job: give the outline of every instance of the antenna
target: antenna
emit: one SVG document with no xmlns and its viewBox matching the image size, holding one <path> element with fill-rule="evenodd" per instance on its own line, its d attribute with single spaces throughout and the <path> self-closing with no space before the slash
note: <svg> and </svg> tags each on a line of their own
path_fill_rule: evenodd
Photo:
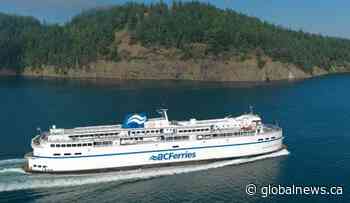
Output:
<svg viewBox="0 0 350 203">
<path fill-rule="evenodd" d="M 40 127 L 37 127 L 36 130 L 40 135 L 41 133 L 42 132 Z"/>
<path fill-rule="evenodd" d="M 168 118 L 167 113 L 168 109 L 162 108 L 163 109 L 159 109 L 156 111 L 160 114 L 168 121 Z"/>
<path fill-rule="evenodd" d="M 249 107 L 250 111 L 250 114 L 254 114 L 254 106 L 250 105 Z"/>
</svg>

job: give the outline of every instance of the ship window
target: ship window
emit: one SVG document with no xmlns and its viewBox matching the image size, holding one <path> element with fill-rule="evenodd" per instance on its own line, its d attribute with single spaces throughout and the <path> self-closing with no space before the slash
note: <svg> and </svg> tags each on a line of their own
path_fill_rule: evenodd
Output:
<svg viewBox="0 0 350 203">
<path fill-rule="evenodd" d="M 39 168 L 41 168 L 41 165 L 38 165 Z"/>
<path fill-rule="evenodd" d="M 70 156 L 72 154 L 70 153 L 64 153 L 65 156 Z"/>
<path fill-rule="evenodd" d="M 92 143 L 88 143 L 88 146 L 92 146 Z"/>
<path fill-rule="evenodd" d="M 271 139 L 275 139 L 277 137 L 271 137 Z"/>
<path fill-rule="evenodd" d="M 72 147 L 76 147 L 77 145 L 76 144 L 72 144 Z"/>
<path fill-rule="evenodd" d="M 175 137 L 166 137 L 166 141 L 172 141 L 174 138 Z"/>
<path fill-rule="evenodd" d="M 163 133 L 164 131 L 164 129 L 160 129 L 160 133 Z"/>
<path fill-rule="evenodd" d="M 53 144 L 51 144 L 50 147 L 55 147 L 55 145 Z"/>
<path fill-rule="evenodd" d="M 258 139 L 258 141 L 263 141 L 263 139 Z"/>
<path fill-rule="evenodd" d="M 159 130 L 156 130 L 156 133 L 159 133 Z"/>
<path fill-rule="evenodd" d="M 151 130 L 151 133 L 154 133 L 154 130 Z"/>
<path fill-rule="evenodd" d="M 52 155 L 56 156 L 60 156 L 60 154 L 59 153 L 55 153 Z"/>
<path fill-rule="evenodd" d="M 265 138 L 265 140 L 269 140 L 269 138 Z"/>
<path fill-rule="evenodd" d="M 71 144 L 67 144 L 67 147 L 71 147 Z"/>
<path fill-rule="evenodd" d="M 83 145 L 81 144 L 77 144 L 78 147 L 81 147 Z"/>
<path fill-rule="evenodd" d="M 106 145 L 112 145 L 112 141 L 104 141 L 103 144 Z"/>
<path fill-rule="evenodd" d="M 35 165 L 34 163 L 33 167 L 37 167 L 36 163 Z"/>
<path fill-rule="evenodd" d="M 188 130 L 184 130 L 185 134 L 187 131 Z"/>
<path fill-rule="evenodd" d="M 205 135 L 205 139 L 210 139 L 211 137 L 211 135 Z M 214 133 L 213 137 L 215 135 Z"/>
<path fill-rule="evenodd" d="M 75 155 L 81 155 L 83 153 L 75 153 Z"/>
<path fill-rule="evenodd" d="M 196 129 L 196 132 L 199 132 L 200 130 L 201 129 Z"/>
<path fill-rule="evenodd" d="M 81 145 L 86 146 L 87 146 L 87 143 L 84 143 Z"/>
<path fill-rule="evenodd" d="M 149 133 L 151 131 L 147 130 L 146 133 Z"/>
<path fill-rule="evenodd" d="M 66 147 L 66 145 L 64 144 L 62 144 L 61 147 Z"/>
</svg>

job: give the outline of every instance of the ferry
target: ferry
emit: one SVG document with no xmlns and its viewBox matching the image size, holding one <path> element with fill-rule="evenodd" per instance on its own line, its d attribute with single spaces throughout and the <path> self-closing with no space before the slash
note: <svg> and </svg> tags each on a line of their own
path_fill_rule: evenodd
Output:
<svg viewBox="0 0 350 203">
<path fill-rule="evenodd" d="M 264 124 L 260 116 L 252 112 L 235 117 L 228 116 L 223 118 L 204 120 L 191 119 L 183 121 L 168 121 L 167 109 L 161 109 L 157 112 L 161 115 L 155 118 L 148 118 L 145 113 L 128 114 L 122 124 L 85 127 L 79 127 L 71 129 L 58 128 L 54 125 L 46 132 L 39 132 L 31 141 L 32 152 L 25 154 L 26 162 L 24 168 L 28 173 L 74 173 L 97 172 L 109 170 L 118 170 L 160 166 L 181 165 L 196 162 L 230 159 L 255 156 L 272 153 L 283 148 L 283 139 L 282 130 L 278 125 Z"/>
</svg>

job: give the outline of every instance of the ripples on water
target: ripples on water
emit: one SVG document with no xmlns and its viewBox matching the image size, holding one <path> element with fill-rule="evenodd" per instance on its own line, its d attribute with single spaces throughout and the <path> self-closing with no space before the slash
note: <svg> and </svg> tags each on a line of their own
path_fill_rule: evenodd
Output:
<svg viewBox="0 0 350 203">
<path fill-rule="evenodd" d="M 288 150 L 284 149 L 280 151 L 267 155 L 250 158 L 244 158 L 232 160 L 221 161 L 205 164 L 200 164 L 184 166 L 168 167 L 148 169 L 142 169 L 126 171 L 92 174 L 70 175 L 61 175 L 39 174 L 31 174 L 25 173 L 21 167 L 24 163 L 24 159 L 12 159 L 0 161 L 0 192 L 9 191 L 44 188 L 59 187 L 75 186 L 108 182 L 128 180 L 134 180 L 147 179 L 156 177 L 186 173 L 223 167 L 225 166 L 241 164 L 263 159 L 281 156 L 289 154 Z"/>
<path fill-rule="evenodd" d="M 191 202 L 329 202 L 329 200 L 341 202 L 350 202 L 348 196 L 313 197 L 307 196 L 262 198 L 245 194 L 245 186 L 250 183 L 261 185 L 272 184 L 343 185 L 346 192 L 349 186 L 350 157 L 349 153 L 350 111 L 348 88 L 350 84 L 350 75 L 339 75 L 289 83 L 265 84 L 261 86 L 231 83 L 167 82 L 141 81 L 114 83 L 91 83 L 90 81 L 32 80 L 17 78 L 0 78 L 0 92 L 1 98 L 0 113 L 0 122 L 2 129 L 2 140 L 0 144 L 0 202 L 77 202 Z M 253 160 L 242 159 L 192 166 L 142 170 L 73 176 L 31 175 L 25 174 L 21 168 L 24 159 L 17 159 L 30 150 L 30 139 L 39 125 L 44 130 L 50 125 L 55 124 L 59 127 L 68 127 L 117 123 L 122 121 L 124 115 L 130 112 L 153 112 L 158 107 L 169 107 L 169 116 L 172 120 L 187 119 L 195 117 L 199 119 L 220 117 L 230 114 L 235 115 L 248 111 L 248 105 L 254 105 L 256 111 L 260 113 L 265 121 L 272 123 L 277 119 L 284 130 L 285 140 L 291 155 L 278 157 L 245 163 Z"/>
</svg>

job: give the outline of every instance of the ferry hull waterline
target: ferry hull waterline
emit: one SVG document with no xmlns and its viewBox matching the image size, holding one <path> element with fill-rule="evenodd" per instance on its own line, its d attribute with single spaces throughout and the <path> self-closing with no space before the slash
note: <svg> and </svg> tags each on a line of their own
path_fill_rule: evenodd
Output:
<svg viewBox="0 0 350 203">
<path fill-rule="evenodd" d="M 33 138 L 31 144 L 34 151 L 25 155 L 26 162 L 24 169 L 31 173 L 82 173 L 129 169 L 160 166 L 181 165 L 198 162 L 251 157 L 275 152 L 284 148 L 282 130 L 279 126 L 263 124 L 260 117 L 252 112 L 236 117 L 227 117 L 219 119 L 203 120 L 190 119 L 189 121 L 169 121 L 166 109 L 161 109 L 161 117 L 148 119 L 144 113 L 128 115 L 122 125 L 83 127 L 68 129 L 59 129 L 54 126 L 47 132 L 42 132 Z"/>
</svg>

